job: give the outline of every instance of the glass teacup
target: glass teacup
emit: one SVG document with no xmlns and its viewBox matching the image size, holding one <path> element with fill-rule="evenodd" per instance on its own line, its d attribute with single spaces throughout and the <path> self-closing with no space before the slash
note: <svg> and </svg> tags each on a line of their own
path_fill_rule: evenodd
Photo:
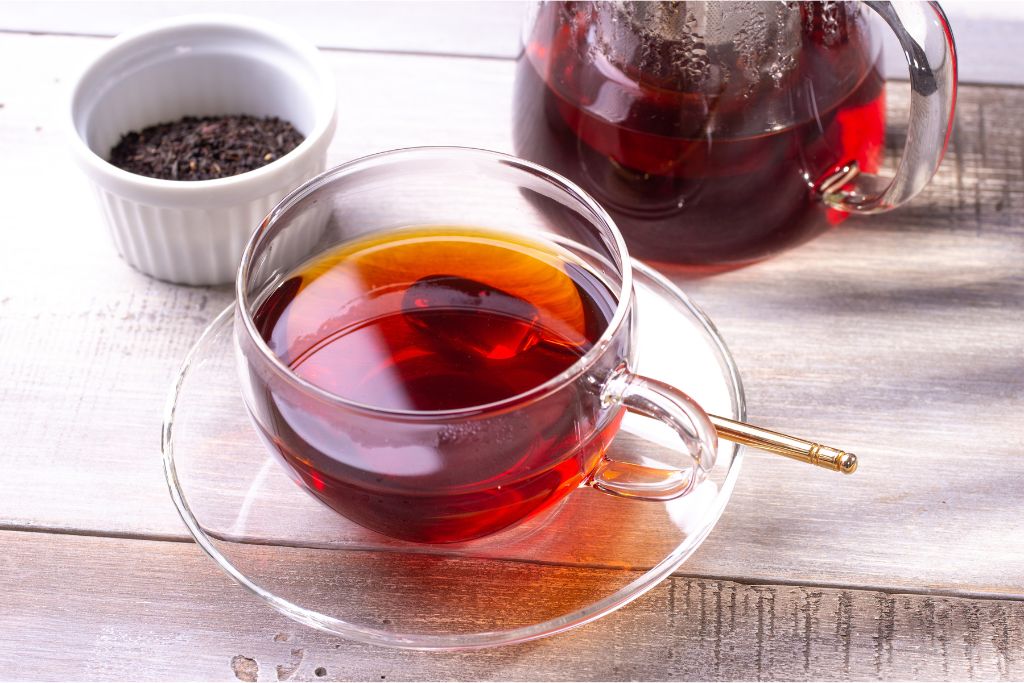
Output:
<svg viewBox="0 0 1024 683">
<path fill-rule="evenodd" d="M 463 148 L 419 148 L 382 153 L 338 166 L 296 189 L 273 210 L 249 240 L 238 274 L 234 332 L 245 403 L 261 437 L 302 487 L 350 520 L 386 535 L 414 542 L 458 542 L 486 536 L 548 510 L 581 485 L 635 499 L 665 500 L 683 496 L 704 480 L 716 460 L 716 433 L 704 411 L 681 390 L 633 372 L 637 362 L 631 266 L 623 240 L 608 214 L 577 186 L 543 167 L 498 153 Z M 626 409 L 664 422 L 678 434 L 691 465 L 679 470 L 610 459 L 606 453 Z M 431 403 L 439 393 L 460 383 L 491 385 L 532 352 L 565 353 L 575 329 L 585 332 L 559 371 L 472 403 Z M 546 279 L 566 278 L 566 290 L 601 310 L 556 339 L 536 321 L 561 314 L 527 296 L 533 262 L 544 264 Z M 432 378 L 427 398 L 392 404 L 364 392 L 371 362 L 356 355 L 374 344 L 388 375 L 373 375 L 375 382 L 423 380 L 423 367 L 443 367 L 448 374 Z M 375 336 L 342 350 L 310 372 L 309 357 L 372 326 Z M 301 297 L 315 294 L 335 307 L 320 320 L 293 315 Z M 373 327 L 390 300 L 405 343 L 416 338 L 413 352 L 389 337 L 391 327 Z M 451 245 L 486 249 L 486 258 L 458 260 L 443 256 Z M 370 267 L 366 254 L 401 247 Z M 498 347 L 491 341 L 511 338 L 517 342 Z M 435 303 L 428 294 L 446 294 Z"/>
</svg>

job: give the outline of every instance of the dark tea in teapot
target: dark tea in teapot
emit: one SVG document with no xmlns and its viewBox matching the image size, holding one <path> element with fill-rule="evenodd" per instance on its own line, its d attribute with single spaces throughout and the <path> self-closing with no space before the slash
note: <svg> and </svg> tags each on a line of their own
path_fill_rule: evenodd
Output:
<svg viewBox="0 0 1024 683">
<path fill-rule="evenodd" d="M 631 3 L 566 2 L 541 4 L 528 30 L 516 77 L 514 128 L 516 153 L 553 169 L 578 182 L 609 210 L 625 237 L 632 254 L 647 260 L 715 269 L 752 262 L 809 239 L 843 220 L 846 214 L 822 204 L 817 187 L 844 165 L 855 161 L 862 172 L 876 172 L 883 152 L 885 108 L 879 46 L 858 3 Z"/>
</svg>

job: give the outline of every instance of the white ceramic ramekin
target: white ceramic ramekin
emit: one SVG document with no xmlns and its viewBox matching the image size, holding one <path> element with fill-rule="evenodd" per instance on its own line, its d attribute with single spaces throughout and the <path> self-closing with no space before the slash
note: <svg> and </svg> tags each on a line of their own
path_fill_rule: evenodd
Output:
<svg viewBox="0 0 1024 683">
<path fill-rule="evenodd" d="M 163 21 L 120 35 L 87 67 L 72 91 L 70 108 L 71 144 L 77 161 L 94 184 L 118 251 L 131 266 L 161 280 L 193 285 L 218 284 L 232 281 L 248 236 L 283 195 L 326 168 L 326 152 L 335 128 L 336 100 L 334 77 L 318 49 L 265 22 L 234 16 L 200 15 Z M 292 123 L 306 138 L 296 149 L 262 168 L 227 178 L 197 181 L 174 181 L 149 178 L 122 170 L 105 161 L 124 133 L 184 117 L 224 114 L 277 116 Z"/>
</svg>

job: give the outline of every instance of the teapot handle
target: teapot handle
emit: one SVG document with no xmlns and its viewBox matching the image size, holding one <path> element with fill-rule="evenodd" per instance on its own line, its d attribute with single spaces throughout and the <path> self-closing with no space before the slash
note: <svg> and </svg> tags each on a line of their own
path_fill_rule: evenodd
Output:
<svg viewBox="0 0 1024 683">
<path fill-rule="evenodd" d="M 860 172 L 856 162 L 847 163 L 818 186 L 824 202 L 834 209 L 861 214 L 879 213 L 896 208 L 918 194 L 934 175 L 942 159 L 951 135 L 957 88 L 957 63 L 954 41 L 947 18 L 937 2 L 892 1 L 867 1 L 867 5 L 883 18 L 897 36 L 908 62 L 911 88 L 910 117 L 904 149 L 893 178 Z"/>
</svg>

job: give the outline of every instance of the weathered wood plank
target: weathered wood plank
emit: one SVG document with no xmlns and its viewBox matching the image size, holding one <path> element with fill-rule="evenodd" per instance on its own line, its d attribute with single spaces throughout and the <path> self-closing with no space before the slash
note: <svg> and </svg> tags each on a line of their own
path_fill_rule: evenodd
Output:
<svg viewBox="0 0 1024 683">
<path fill-rule="evenodd" d="M 323 2 L 264 1 L 257 3 L 191 0 L 154 3 L 139 3 L 128 0 L 105 0 L 84 2 L 52 0 L 35 3 L 0 1 L 0 29 L 30 32 L 112 36 L 145 23 L 192 13 L 225 12 L 258 17 L 290 29 L 320 47 L 403 52 L 432 53 L 511 58 L 519 48 L 519 29 L 528 8 L 525 2 L 485 2 L 438 0 L 431 2 L 366 0 Z"/>
<path fill-rule="evenodd" d="M 1018 416 L 1024 389 L 1024 276 L 1019 266 L 1024 239 L 1024 132 L 1016 123 L 1024 92 L 1016 89 L 965 87 L 949 159 L 923 196 L 899 212 L 850 223 L 804 247 L 757 266 L 697 282 L 675 278 L 705 306 L 729 342 L 744 374 L 752 421 L 813 436 L 860 452 L 864 466 L 854 478 L 843 478 L 758 454 L 748 459 L 733 501 L 718 529 L 684 570 L 696 575 L 757 580 L 1020 595 L 1024 581 L 1024 552 L 1018 513 L 1024 509 L 1024 428 Z M 0 524 L 8 528 L 61 528 L 98 533 L 182 538 L 183 530 L 166 495 L 157 456 L 157 436 L 166 388 L 188 346 L 231 295 L 226 289 L 191 289 L 154 282 L 128 269 L 114 254 L 84 180 L 67 160 L 60 128 L 67 78 L 102 41 L 84 38 L 0 35 L 0 61 L 20 65 L 4 72 L 0 100 L 0 142 L 9 160 L 0 166 L 0 182 L 13 200 L 0 239 L 0 432 L 4 445 L 0 482 Z M 342 94 L 339 133 L 329 152 L 332 163 L 384 148 L 421 144 L 464 144 L 508 150 L 512 67 L 505 61 L 330 53 Z M 899 114 L 907 102 L 895 92 L 890 105 Z"/>
<path fill-rule="evenodd" d="M 120 533 L 182 534 L 183 529 L 166 496 L 157 456 L 159 421 L 165 396 L 182 357 L 206 325 L 231 299 L 230 288 L 199 289 L 158 283 L 133 271 L 117 257 L 84 177 L 72 165 L 64 139 L 65 98 L 73 72 L 103 44 L 97 39 L 0 35 L 0 60 L 25 67 L 4 72 L 0 98 L 0 143 L 7 159 L 0 169 L 5 196 L 16 197 L 0 237 L 0 346 L 3 350 L 0 429 L 6 447 L 0 481 L 0 525 L 34 524 L 99 529 Z M 508 62 L 336 54 L 341 96 L 338 133 L 328 155 L 331 164 L 387 148 L 425 144 L 457 144 L 508 149 L 506 125 L 485 121 L 467 103 L 468 93 L 493 90 L 493 83 L 509 80 L 513 68 Z M 508 98 L 484 104 L 507 116 Z"/>
<path fill-rule="evenodd" d="M 5 647 L 0 648 L 0 677 L 5 679 L 72 680 L 156 679 L 239 680 L 559 680 L 716 680 L 957 679 L 1016 680 L 1024 674 L 1024 603 L 774 585 L 753 585 L 677 576 L 614 614 L 569 633 L 519 646 L 453 654 L 387 650 L 347 641 L 294 624 L 230 582 L 191 544 L 136 541 L 3 531 L 0 535 L 0 554 L 5 602 L 0 618 Z M 494 580 L 487 598 L 514 617 L 525 609 L 519 587 Z M 494 562 L 464 561 L 445 567 L 452 577 L 480 587 Z M 338 600 L 352 599 L 374 577 L 352 576 L 331 583 Z M 547 568 L 576 584 L 599 579 L 608 571 Z M 437 620 L 450 615 L 437 613 L 424 616 Z"/>
<path fill-rule="evenodd" d="M 215 11 L 257 16 L 293 30 L 320 47 L 331 48 L 511 58 L 518 54 L 520 30 L 530 3 L 434 0 L 430 3 L 389 0 L 305 1 L 264 0 L 258 3 L 240 3 L 235 0 L 182 0 L 140 3 L 127 0 L 37 0 L 31 3 L 18 0 L 0 0 L 0 30 L 87 35 L 111 36 L 144 23 L 190 13 Z M 959 71 L 961 82 L 1023 84 L 1024 57 L 1013 47 L 1024 23 L 1024 12 L 1013 2 L 975 2 L 948 0 L 942 4 L 952 25 L 960 58 Z M 885 75 L 894 78 L 907 78 L 906 60 L 894 36 L 882 29 Z"/>
</svg>

